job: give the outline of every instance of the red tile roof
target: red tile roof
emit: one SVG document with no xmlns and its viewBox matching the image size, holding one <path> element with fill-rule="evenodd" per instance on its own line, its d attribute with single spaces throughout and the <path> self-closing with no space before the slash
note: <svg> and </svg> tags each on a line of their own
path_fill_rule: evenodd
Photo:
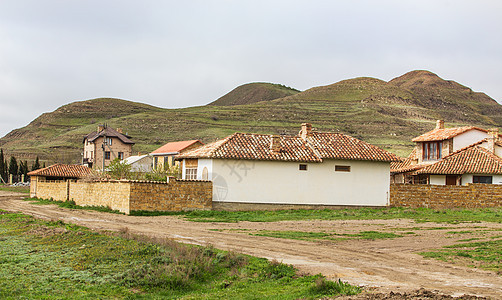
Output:
<svg viewBox="0 0 502 300">
<path fill-rule="evenodd" d="M 480 131 L 487 132 L 487 130 L 479 128 L 472 126 L 466 126 L 462 127 L 448 128 L 439 129 L 435 129 L 421 135 L 411 140 L 414 142 L 437 141 L 447 140 L 465 132 L 475 129 Z"/>
<path fill-rule="evenodd" d="M 188 158 L 210 158 L 233 159 L 262 160 L 288 161 L 311 162 L 320 162 L 324 159 L 360 160 L 379 161 L 396 161 L 400 159 L 393 154 L 377 147 L 349 136 L 338 133 L 324 133 L 314 132 L 305 140 L 298 136 L 277 136 L 279 143 L 279 151 L 274 151 L 270 148 L 273 135 L 236 133 L 226 138 L 178 156 L 179 159 Z"/>
<path fill-rule="evenodd" d="M 187 141 L 180 141 L 167 143 L 159 148 L 153 151 L 151 154 L 160 154 L 175 153 L 179 153 L 188 147 L 191 146 L 196 143 L 200 143 L 202 146 L 203 144 L 201 141 L 197 140 L 189 140 Z"/>
<path fill-rule="evenodd" d="M 26 175 L 33 176 L 58 177 L 67 178 L 81 178 L 91 173 L 92 170 L 86 166 L 78 165 L 55 164 L 48 167 L 32 171 Z"/>
<path fill-rule="evenodd" d="M 99 132 L 92 132 L 85 136 L 84 139 L 84 143 L 86 138 L 89 142 L 94 142 L 97 138 L 106 136 L 107 137 L 115 137 L 121 140 L 123 143 L 128 144 L 135 144 L 135 143 L 131 141 L 129 136 L 123 134 L 118 132 L 112 128 L 110 127 L 106 127 L 105 129 Z"/>
<path fill-rule="evenodd" d="M 322 159 L 356 160 L 371 161 L 385 161 L 389 162 L 394 161 L 400 161 L 399 157 L 378 147 L 365 142 L 350 136 L 339 133 L 319 132 L 312 132 L 311 136 L 307 137 L 307 140 L 314 148 L 318 152 Z"/>
<path fill-rule="evenodd" d="M 429 165 L 418 171 L 417 174 L 450 174 L 454 175 L 469 174 L 502 174 L 502 159 L 483 147 L 477 145 L 476 144 L 457 151 L 445 157 L 439 162 Z"/>
</svg>

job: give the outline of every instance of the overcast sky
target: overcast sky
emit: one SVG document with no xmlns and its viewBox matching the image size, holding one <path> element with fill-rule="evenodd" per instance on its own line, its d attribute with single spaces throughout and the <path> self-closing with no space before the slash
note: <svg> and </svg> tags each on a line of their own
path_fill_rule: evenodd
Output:
<svg viewBox="0 0 502 300">
<path fill-rule="evenodd" d="M 141 102 L 165 108 L 176 108 L 207 104 L 242 84 L 252 82 L 270 82 L 283 84 L 302 90 L 354 77 L 367 76 L 388 80 L 415 69 L 427 69 L 446 79 L 450 79 L 485 93 L 502 103 L 502 1 L 474 0 L 470 1 L 452 0 L 325 1 L 315 0 L 294 1 L 252 0 L 148 1 L 108 0 L 0 0 L 0 136 L 25 125 L 44 112 L 50 112 L 67 103 L 101 97 L 113 97 Z"/>
</svg>

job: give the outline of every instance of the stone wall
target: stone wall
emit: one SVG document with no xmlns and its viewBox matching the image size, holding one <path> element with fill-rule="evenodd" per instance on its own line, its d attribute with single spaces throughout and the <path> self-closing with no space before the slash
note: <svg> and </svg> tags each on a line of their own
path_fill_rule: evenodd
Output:
<svg viewBox="0 0 502 300">
<path fill-rule="evenodd" d="M 130 210 L 165 211 L 178 211 L 187 210 L 208 209 L 212 209 L 212 182 L 208 181 L 179 181 L 171 178 L 169 182 L 165 184 L 153 183 L 133 183 L 131 187 Z"/>
<path fill-rule="evenodd" d="M 391 184 L 390 191 L 390 205 L 398 207 L 425 207 L 437 209 L 458 208 L 471 208 L 498 207 L 502 206 L 502 185 L 488 184 L 469 184 L 465 186 L 429 185 L 395 184 Z"/>
<path fill-rule="evenodd" d="M 171 178 L 169 183 L 126 181 L 80 182 L 50 181 L 38 181 L 36 185 L 35 197 L 45 199 L 52 199 L 60 201 L 73 200 L 77 205 L 84 206 L 103 206 L 129 214 L 132 210 L 161 211 L 180 211 L 185 210 L 208 209 L 212 209 L 212 182 L 208 181 L 179 181 Z"/>
<path fill-rule="evenodd" d="M 69 182 L 65 181 L 37 181 L 36 186 L 37 191 L 35 192 L 37 198 L 48 199 L 52 199 L 58 201 L 66 201 L 68 198 L 68 188 Z"/>
<path fill-rule="evenodd" d="M 108 182 L 74 182 L 70 183 L 69 195 L 68 199 L 75 201 L 76 204 L 82 206 L 103 206 L 126 213 L 130 212 L 129 205 L 131 185 L 131 182 L 123 181 L 110 181 Z"/>
</svg>

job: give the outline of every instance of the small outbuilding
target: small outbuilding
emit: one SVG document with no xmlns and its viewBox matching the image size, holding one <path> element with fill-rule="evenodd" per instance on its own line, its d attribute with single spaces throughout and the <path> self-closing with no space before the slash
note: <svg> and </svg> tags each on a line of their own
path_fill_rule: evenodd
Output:
<svg viewBox="0 0 502 300">
<path fill-rule="evenodd" d="M 91 174 L 92 170 L 86 166 L 78 165 L 55 164 L 50 166 L 29 172 L 27 175 L 31 177 L 30 184 L 30 197 L 36 197 L 37 195 L 36 191 L 38 182 L 55 181 L 61 181 L 76 180 L 82 178 Z"/>
</svg>

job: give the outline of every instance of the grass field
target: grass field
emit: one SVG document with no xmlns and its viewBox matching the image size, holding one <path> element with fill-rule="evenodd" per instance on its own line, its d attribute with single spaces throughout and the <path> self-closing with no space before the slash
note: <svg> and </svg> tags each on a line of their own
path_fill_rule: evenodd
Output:
<svg viewBox="0 0 502 300">
<path fill-rule="evenodd" d="M 28 194 L 30 193 L 30 187 L 13 187 L 4 185 L 0 185 L 0 190 L 3 191 L 16 192 Z"/>
<path fill-rule="evenodd" d="M 54 222 L 46 222 L 24 215 L 0 211 L 0 299 L 149 299 L 153 298 L 214 299 L 310 299 L 341 294 L 355 294 L 360 292 L 360 288 L 341 282 L 326 281 L 323 276 L 301 276 L 293 267 L 280 263 L 234 253 L 221 251 L 213 248 L 184 245 L 167 240 L 158 240 L 154 242 L 145 238 L 131 236 L 126 232 L 115 235 L 100 234 L 79 226 L 66 224 L 60 221 Z"/>
<path fill-rule="evenodd" d="M 479 209 L 437 210 L 425 208 L 355 208 L 351 209 L 329 210 L 330 209 L 319 210 L 289 210 L 267 211 L 240 211 L 236 212 L 226 211 L 195 211 L 179 213 L 165 213 L 170 214 L 182 215 L 188 220 L 198 222 L 222 222 L 233 223 L 241 221 L 260 222 L 272 222 L 292 220 L 350 220 L 401 219 L 411 219 L 417 222 L 459 223 L 466 222 L 502 222 L 502 208 Z M 143 212 L 132 212 L 133 215 L 143 215 Z M 151 216 L 157 213 L 150 213 Z"/>
</svg>

